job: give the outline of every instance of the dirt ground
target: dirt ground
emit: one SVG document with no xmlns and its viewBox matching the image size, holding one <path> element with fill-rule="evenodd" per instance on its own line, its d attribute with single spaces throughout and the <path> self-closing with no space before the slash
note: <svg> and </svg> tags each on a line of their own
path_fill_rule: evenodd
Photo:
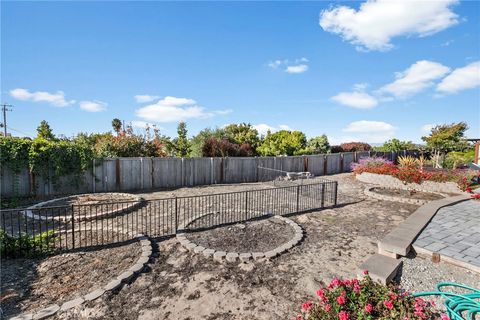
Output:
<svg viewBox="0 0 480 320">
<path fill-rule="evenodd" d="M 444 198 L 442 195 L 412 190 L 393 189 L 377 187 L 370 190 L 373 192 L 383 195 L 392 196 L 401 198 L 412 199 L 426 200 L 430 201 L 437 200 Z"/>
<path fill-rule="evenodd" d="M 206 248 L 213 249 L 217 251 L 231 251 L 240 253 L 259 252 L 265 252 L 276 248 L 286 243 L 294 237 L 294 229 L 283 220 L 272 218 L 254 221 L 227 226 L 204 231 L 192 232 L 187 233 L 186 237 L 191 241 Z"/>
<path fill-rule="evenodd" d="M 59 315 L 58 319 L 291 319 L 298 313 L 300 305 L 304 300 L 313 298 L 316 290 L 335 276 L 355 278 L 358 265 L 375 252 L 377 241 L 414 211 L 418 207 L 414 205 L 368 199 L 362 194 L 366 185 L 357 181 L 351 173 L 327 177 L 339 181 L 339 207 L 289 217 L 305 229 L 305 240 L 284 254 L 270 261 L 258 261 L 247 263 L 233 263 L 219 262 L 187 251 L 181 247 L 175 239 L 159 240 L 157 258 L 150 264 L 151 270 L 123 288 L 117 295 L 108 295 L 81 307 Z M 255 187 L 254 183 L 228 186 L 213 186 L 197 188 L 189 188 L 139 195 L 148 199 L 164 197 L 234 191 Z"/>
<path fill-rule="evenodd" d="M 132 266 L 141 254 L 141 249 L 138 241 L 113 247 L 105 247 L 95 250 L 66 253 L 44 258 L 1 260 L 1 306 L 3 315 L 7 317 L 12 315 L 39 310 L 53 303 L 61 303 L 85 294 L 105 285 L 111 280 Z"/>
</svg>

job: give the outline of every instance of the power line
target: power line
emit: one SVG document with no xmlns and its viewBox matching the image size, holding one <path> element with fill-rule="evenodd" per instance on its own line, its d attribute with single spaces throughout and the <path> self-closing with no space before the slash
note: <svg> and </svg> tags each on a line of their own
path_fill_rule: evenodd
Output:
<svg viewBox="0 0 480 320">
<path fill-rule="evenodd" d="M 3 121 L 4 135 L 6 138 L 7 134 L 7 111 L 13 111 L 13 109 L 8 109 L 8 107 L 13 107 L 13 105 L 8 104 L 4 103 L 5 104 L 1 105 L 2 107 L 3 117 Z"/>
</svg>

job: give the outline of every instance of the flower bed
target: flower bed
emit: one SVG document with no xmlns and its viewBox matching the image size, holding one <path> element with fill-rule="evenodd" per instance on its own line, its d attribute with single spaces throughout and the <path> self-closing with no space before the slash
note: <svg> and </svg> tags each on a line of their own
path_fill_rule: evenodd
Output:
<svg viewBox="0 0 480 320">
<path fill-rule="evenodd" d="M 400 166 L 394 165 L 391 161 L 378 157 L 369 157 L 367 158 L 361 158 L 358 163 L 352 164 L 352 170 L 360 181 L 368 183 L 379 184 L 386 187 L 394 188 L 415 190 L 427 192 L 456 193 L 460 193 L 471 187 L 473 178 L 480 173 L 470 170 L 439 170 L 433 171 L 425 170 L 414 163 L 407 165 Z"/>
<path fill-rule="evenodd" d="M 419 319 L 440 319 L 445 320 L 450 318 L 443 314 L 438 314 L 434 308 L 434 303 L 419 298 L 415 298 L 394 285 L 386 286 L 375 282 L 368 276 L 368 271 L 364 271 L 364 278 L 360 280 L 356 279 L 341 280 L 336 278 L 325 288 L 319 289 L 316 293 L 317 297 L 317 301 L 308 301 L 302 304 L 301 309 L 302 314 L 297 316 L 297 320 L 328 320 L 385 319 L 408 319 L 412 320 Z"/>
</svg>

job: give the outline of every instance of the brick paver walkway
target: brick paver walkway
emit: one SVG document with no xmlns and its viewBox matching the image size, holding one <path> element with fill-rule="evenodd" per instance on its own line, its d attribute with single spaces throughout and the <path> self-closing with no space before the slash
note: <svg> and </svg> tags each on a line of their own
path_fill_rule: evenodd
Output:
<svg viewBox="0 0 480 320">
<path fill-rule="evenodd" d="M 457 260 L 469 263 L 480 267 L 480 201 L 468 200 L 470 201 L 464 201 L 452 206 L 441 208 L 415 241 L 414 245 L 433 252 L 439 252 L 441 255 L 448 256 Z"/>
</svg>

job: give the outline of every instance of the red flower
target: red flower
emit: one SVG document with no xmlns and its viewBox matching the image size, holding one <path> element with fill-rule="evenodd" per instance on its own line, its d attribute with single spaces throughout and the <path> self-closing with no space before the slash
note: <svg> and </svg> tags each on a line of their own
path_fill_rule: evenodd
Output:
<svg viewBox="0 0 480 320">
<path fill-rule="evenodd" d="M 353 289 L 355 293 L 359 293 L 361 290 L 360 284 L 359 286 L 356 282 L 353 287 Z"/>
<path fill-rule="evenodd" d="M 303 303 L 301 307 L 302 310 L 306 312 L 307 312 L 312 308 L 313 304 L 313 302 L 312 301 L 308 301 L 304 303 Z"/>
<path fill-rule="evenodd" d="M 390 310 L 392 310 L 394 306 L 393 305 L 392 301 L 388 300 L 385 300 L 383 303 L 385 307 L 386 307 Z"/>
<path fill-rule="evenodd" d="M 367 270 L 363 270 L 363 274 L 365 275 L 368 275 L 369 273 L 369 271 Z"/>
<path fill-rule="evenodd" d="M 324 298 L 324 290 L 322 289 L 320 289 L 316 291 L 316 295 L 320 298 Z"/>
<path fill-rule="evenodd" d="M 336 299 L 337 301 L 340 305 L 344 305 L 346 301 L 345 296 L 343 295 L 340 296 L 336 298 L 338 299 Z"/>
<path fill-rule="evenodd" d="M 326 304 L 324 308 L 326 312 L 329 312 L 331 309 L 331 305 L 330 304 Z"/>
<path fill-rule="evenodd" d="M 397 294 L 393 293 L 394 292 L 389 292 L 389 295 L 392 301 L 395 301 L 397 298 L 398 297 Z"/>
<path fill-rule="evenodd" d="M 303 320 L 303 317 L 301 315 L 297 315 L 296 320 Z"/>
<path fill-rule="evenodd" d="M 449 316 L 445 314 L 441 314 L 441 320 L 450 320 Z"/>
<path fill-rule="evenodd" d="M 339 320 L 349 320 L 349 314 L 345 311 L 340 311 L 339 314 Z"/>
<path fill-rule="evenodd" d="M 367 313 L 371 313 L 372 309 L 373 311 L 373 306 L 370 304 L 365 305 L 365 308 L 364 308 Z"/>
</svg>

